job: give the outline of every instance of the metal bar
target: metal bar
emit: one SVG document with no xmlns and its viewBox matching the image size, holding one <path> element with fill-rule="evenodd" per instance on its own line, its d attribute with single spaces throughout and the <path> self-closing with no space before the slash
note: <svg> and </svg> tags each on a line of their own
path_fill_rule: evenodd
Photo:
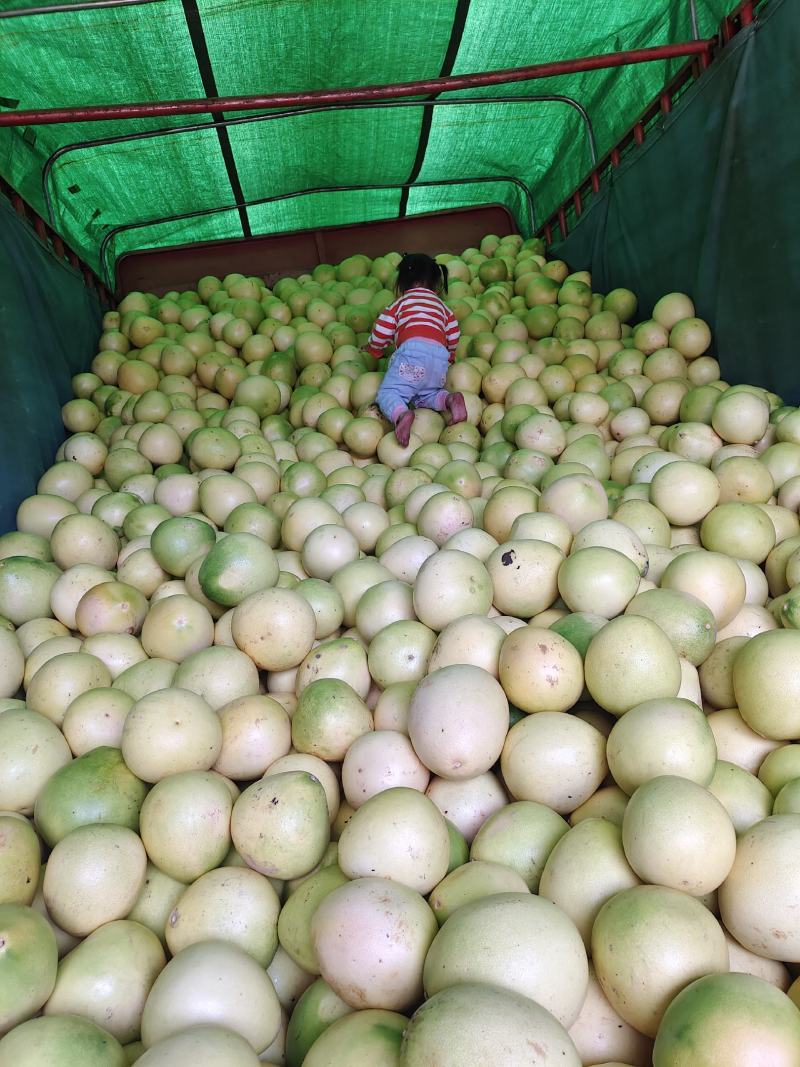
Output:
<svg viewBox="0 0 800 1067">
<path fill-rule="evenodd" d="M 198 71 L 205 95 L 213 98 L 219 95 L 202 20 L 197 0 L 182 0 L 183 13 Z M 216 130 L 221 154 L 234 201 L 239 202 L 244 201 L 244 194 L 227 128 L 220 125 L 221 116 L 215 114 L 211 115 L 216 125 Z M 252 235 L 246 209 L 242 209 L 239 213 L 243 236 L 248 239 Z"/>
<path fill-rule="evenodd" d="M 668 115 L 671 111 L 674 100 L 693 75 L 693 62 L 684 65 L 678 73 L 665 87 L 645 110 L 633 127 L 624 134 L 613 148 L 595 168 L 578 184 L 577 189 L 581 190 L 590 182 L 593 192 L 599 192 L 601 175 L 608 168 L 619 162 L 621 147 L 630 141 L 632 131 L 634 139 L 638 142 L 637 125 L 641 126 L 643 137 L 647 121 L 658 115 Z M 727 44 L 741 29 L 751 25 L 757 16 L 757 9 L 767 0 L 741 0 L 730 13 L 721 20 L 719 37 L 715 44 Z M 698 55 L 702 74 L 716 58 L 717 52 L 713 44 Z M 551 214 L 540 229 L 550 244 L 550 234 L 558 218 L 558 207 Z M 571 200 L 572 193 L 561 203 L 561 209 L 566 210 Z"/>
<path fill-rule="evenodd" d="M 222 206 L 143 220 L 114 227 L 105 234 L 100 245 L 99 256 L 101 268 L 110 287 L 114 288 L 114 279 L 107 261 L 107 254 L 111 243 L 119 233 L 167 222 L 178 222 L 237 210 L 240 205 L 231 204 Z M 416 188 L 484 183 L 507 183 L 515 185 L 522 190 L 526 200 L 531 231 L 536 229 L 535 210 L 531 191 L 522 180 L 511 176 L 477 176 L 412 183 Z M 249 200 L 242 206 L 253 207 L 319 193 L 400 189 L 409 183 L 390 183 L 343 186 L 321 187 L 307 189 Z"/>
<path fill-rule="evenodd" d="M 56 4 L 41 5 L 8 10 L 0 12 L 0 19 L 66 13 L 89 10 L 114 8 L 164 2 L 164 0 L 83 0 L 70 5 Z"/>
<path fill-rule="evenodd" d="M 692 38 L 694 40 L 700 40 L 696 0 L 689 0 L 689 10 Z"/>
<path fill-rule="evenodd" d="M 566 219 L 566 213 L 563 205 L 558 211 L 558 219 L 560 230 L 561 230 L 562 240 L 566 239 L 568 235 L 568 229 Z"/>
<path fill-rule="evenodd" d="M 534 80 L 542 78 L 701 54 L 712 46 L 713 39 L 609 53 L 529 66 L 385 85 L 229 97 L 120 104 L 103 104 L 80 107 L 43 108 L 0 113 L 0 126 L 22 126 L 127 119 L 237 111 L 251 111 L 275 107 L 330 103 L 354 103 L 369 100 L 402 98 Z"/>
<path fill-rule="evenodd" d="M 472 0 L 457 0 L 447 49 L 439 72 L 440 78 L 451 75 L 458 53 Z M 415 156 L 407 179 L 407 183 L 413 183 L 419 176 L 423 167 L 433 121 L 433 108 L 428 108 L 423 111 Z M 398 218 L 405 218 L 409 189 L 403 188 L 398 209 Z"/>
<path fill-rule="evenodd" d="M 54 165 L 64 155 L 85 149 L 126 142 L 214 129 L 218 126 L 232 126 L 345 109 L 356 110 L 373 108 L 416 107 L 424 108 L 507 103 L 563 103 L 577 111 L 584 125 L 588 151 L 592 167 L 597 163 L 597 149 L 593 126 L 585 108 L 573 98 L 559 94 L 527 94 L 518 96 L 476 97 L 441 100 L 414 100 L 370 101 L 347 105 L 323 105 L 284 111 L 275 111 L 262 114 L 183 126 L 169 127 L 84 141 L 62 146 L 54 151 L 45 162 L 42 172 L 42 191 L 48 218 L 51 224 L 55 223 L 50 177 Z"/>
</svg>

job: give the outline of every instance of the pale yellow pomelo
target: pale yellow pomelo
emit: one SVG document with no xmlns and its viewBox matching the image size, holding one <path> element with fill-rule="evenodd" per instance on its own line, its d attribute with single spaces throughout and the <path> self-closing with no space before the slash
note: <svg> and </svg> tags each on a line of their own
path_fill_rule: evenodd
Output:
<svg viewBox="0 0 800 1067">
<path fill-rule="evenodd" d="M 672 776 L 661 776 L 648 780 L 636 790 L 626 808 L 622 828 L 623 847 L 629 863 L 642 880 L 679 890 L 700 897 L 720 886 L 729 875 L 736 853 L 736 834 L 728 812 L 711 792 L 689 779 Z"/>
<path fill-rule="evenodd" d="M 339 841 L 338 862 L 344 874 L 351 879 L 373 875 L 404 884 L 425 895 L 447 874 L 450 850 L 449 837 L 444 817 L 430 798 L 415 789 L 400 787 L 385 790 L 372 797 L 359 807 L 342 832 Z M 392 826 L 391 834 L 386 833 L 386 826 Z"/>
<path fill-rule="evenodd" d="M 580 1067 L 581 1059 L 566 1031 L 546 1009 L 530 999 L 511 991 L 484 984 L 466 983 L 449 987 L 429 998 L 414 1014 L 404 1035 L 399 1063 L 404 1067 L 427 1067 L 434 1063 L 439 1067 L 462 1067 L 467 1063 L 501 1063 L 506 1067 L 528 1067 L 533 1049 L 542 1049 L 537 1056 L 537 1067 Z"/>
<path fill-rule="evenodd" d="M 459 664 L 443 668 L 427 676 L 417 687 L 411 699 L 408 716 L 408 734 L 417 754 L 428 769 L 444 778 L 471 778 L 488 770 L 500 756 L 508 727 L 508 701 L 501 685 L 487 671 L 471 665 Z"/>
<path fill-rule="evenodd" d="M 558 634 L 531 624 L 515 630 L 508 635 L 501 648 L 499 663 L 499 679 L 510 701 L 522 710 L 527 712 L 566 711 L 576 703 L 582 693 L 584 682 L 583 664 L 580 654 L 570 642 Z"/>
<path fill-rule="evenodd" d="M 797 843 L 800 836 L 800 814 L 772 815 L 753 826 L 742 835 L 737 844 L 735 862 L 719 892 L 720 914 L 727 929 L 746 949 L 768 958 L 796 962 L 800 957 L 800 936 L 792 918 L 798 906 L 798 886 L 794 871 Z"/>
<path fill-rule="evenodd" d="M 605 753 L 606 744 L 603 735 L 591 725 L 574 716 L 556 712 L 543 712 L 525 717 L 509 731 L 503 747 L 501 765 L 504 780 L 514 799 L 533 801 L 544 804 L 561 814 L 568 814 L 587 800 L 601 784 L 608 771 Z"/>
<path fill-rule="evenodd" d="M 212 1023 L 222 1025 L 244 1037 L 256 1052 L 261 1052 L 273 1041 L 280 1027 L 280 1004 L 270 979 L 260 965 L 239 947 L 210 939 L 188 946 L 175 956 L 157 978 L 147 999 L 142 1018 L 142 1039 L 146 1048 L 193 1025 Z M 219 981 L 223 973 L 226 981 Z"/>
<path fill-rule="evenodd" d="M 539 894 L 559 906 L 574 922 L 589 950 L 594 922 L 602 906 L 613 896 L 640 883 L 625 856 L 620 828 L 606 818 L 588 818 L 581 821 L 557 841 L 545 864 L 539 887 Z"/>
<path fill-rule="evenodd" d="M 500 893 L 463 905 L 447 921 L 436 936 L 425 961 L 424 978 L 426 992 L 430 996 L 451 986 L 475 982 L 495 986 L 525 995 L 549 1011 L 566 1027 L 576 1020 L 585 996 L 588 980 L 588 967 L 585 947 L 572 921 L 551 902 L 533 894 Z M 546 961 L 556 955 L 561 963 L 556 973 Z"/>
<path fill-rule="evenodd" d="M 328 894 L 319 906 L 311 921 L 312 938 L 322 975 L 339 996 L 354 1008 L 380 1008 L 393 1011 L 406 1010 L 419 1002 L 422 996 L 422 975 L 425 958 L 438 927 L 432 911 L 422 896 L 407 886 L 380 878 L 368 877 L 351 881 Z"/>
<path fill-rule="evenodd" d="M 673 997 L 694 980 L 708 974 L 727 972 L 729 964 L 727 944 L 721 925 L 707 909 L 690 895 L 662 886 L 644 885 L 625 890 L 610 899 L 599 912 L 592 933 L 592 956 L 598 979 L 611 1005 L 630 1026 L 651 1037 L 655 1036 L 664 1013 Z"/>
<path fill-rule="evenodd" d="M 648 618 L 626 615 L 612 620 L 598 632 L 589 645 L 584 662 L 586 685 L 593 698 L 601 707 L 619 717 L 635 706 L 651 699 L 675 697 L 681 685 L 681 669 L 678 655 L 664 631 Z"/>
<path fill-rule="evenodd" d="M 44 1008 L 45 1016 L 78 1015 L 103 1027 L 123 1044 L 139 1039 L 142 1013 L 147 996 L 157 976 L 166 965 L 166 956 L 157 936 L 139 923 L 127 920 L 119 920 L 107 924 L 94 931 L 61 961 L 54 989 Z"/>
<path fill-rule="evenodd" d="M 518 801 L 508 805 L 488 818 L 483 824 L 474 838 L 470 851 L 470 859 L 497 863 L 507 867 L 519 874 L 532 892 L 537 892 L 545 864 L 555 845 L 569 831 L 569 824 L 548 806 L 531 801 Z"/>
</svg>

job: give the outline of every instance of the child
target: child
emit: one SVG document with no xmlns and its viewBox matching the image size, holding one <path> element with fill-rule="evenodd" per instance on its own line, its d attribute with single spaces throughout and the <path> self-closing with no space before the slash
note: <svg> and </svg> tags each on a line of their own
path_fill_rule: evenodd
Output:
<svg viewBox="0 0 800 1067">
<path fill-rule="evenodd" d="M 460 331 L 456 319 L 437 294 L 444 290 L 445 277 L 443 270 L 435 260 L 424 254 L 406 254 L 399 264 L 396 288 L 398 299 L 383 311 L 376 321 L 365 350 L 377 358 L 392 340 L 397 346 L 376 398 L 378 406 L 385 417 L 394 423 L 398 443 L 404 448 L 408 446 L 414 414 L 408 405 L 449 412 L 453 423 L 465 421 L 467 416 L 465 401 L 461 393 L 447 391 L 444 387 L 448 364 L 453 362 Z"/>
</svg>

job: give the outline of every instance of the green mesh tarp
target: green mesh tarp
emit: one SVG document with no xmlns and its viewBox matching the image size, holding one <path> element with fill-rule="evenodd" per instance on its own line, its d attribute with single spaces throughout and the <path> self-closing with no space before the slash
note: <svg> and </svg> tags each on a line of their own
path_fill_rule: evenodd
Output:
<svg viewBox="0 0 800 1067">
<path fill-rule="evenodd" d="M 0 198 L 0 358 L 3 370 L 3 417 L 0 421 L 0 534 L 15 527 L 16 507 L 20 500 L 36 491 L 36 484 L 65 435 L 59 414 L 60 406 L 72 397 L 70 376 L 90 366 L 102 322 L 98 299 L 85 287 L 81 274 L 50 253 L 28 225 L 21 221 L 4 198 Z"/>
<path fill-rule="evenodd" d="M 207 116 L 0 129 L 0 173 L 97 269 L 105 237 L 108 268 L 126 250 L 356 222 L 489 202 L 505 203 L 527 235 L 592 166 L 592 147 L 602 157 L 682 61 L 660 62 L 442 95 L 434 108 L 411 105 L 326 110 L 216 127 Z M 129 6 L 57 12 L 0 19 L 0 107 L 42 107 L 147 101 L 369 85 L 512 67 L 711 36 L 733 0 L 427 0 L 413 6 L 406 0 L 152 0 Z M 26 6 L 26 0 L 0 0 L 0 11 Z M 119 139 L 156 130 L 165 131 L 149 138 Z M 475 97 L 484 103 L 452 104 Z"/>
<path fill-rule="evenodd" d="M 615 286 L 628 286 L 639 294 L 641 315 L 647 315 L 660 295 L 675 290 L 692 293 L 700 315 L 711 321 L 724 377 L 734 383 L 756 383 L 777 392 L 787 403 L 800 404 L 800 371 L 794 315 L 800 291 L 800 203 L 795 193 L 800 173 L 800 126 L 795 115 L 800 92 L 800 5 L 794 0 L 774 0 L 762 10 L 758 24 L 742 32 L 703 78 L 685 94 L 675 109 L 615 171 L 601 195 L 594 200 L 566 241 L 552 249 L 575 269 L 591 269 L 594 284 L 601 292 Z"/>
</svg>

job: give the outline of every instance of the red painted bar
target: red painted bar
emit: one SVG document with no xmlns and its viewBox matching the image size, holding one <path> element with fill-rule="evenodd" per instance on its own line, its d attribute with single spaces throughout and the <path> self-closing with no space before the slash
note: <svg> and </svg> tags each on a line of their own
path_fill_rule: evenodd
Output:
<svg viewBox="0 0 800 1067">
<path fill-rule="evenodd" d="M 385 85 L 319 90 L 296 93 L 280 93 L 202 99 L 20 110 L 0 113 L 0 126 L 23 126 L 95 121 L 258 110 L 280 107 L 319 104 L 344 104 L 370 100 L 395 99 L 533 80 L 554 76 L 701 54 L 712 47 L 714 41 L 710 39 L 603 54 L 523 67 Z"/>
<path fill-rule="evenodd" d="M 672 108 L 673 98 L 691 77 L 697 77 L 696 62 L 686 65 L 665 88 L 656 100 L 648 107 L 634 126 L 618 141 L 616 145 L 588 176 L 593 192 L 599 192 L 601 174 L 609 165 L 616 166 L 619 162 L 621 148 L 633 138 L 639 144 L 644 137 L 646 122 L 658 113 L 669 114 Z M 743 0 L 720 22 L 720 35 L 724 43 L 728 43 L 740 29 L 751 24 L 755 19 L 756 7 L 765 0 Z M 538 232 L 545 235 L 547 242 L 551 242 L 552 228 L 561 211 L 565 211 L 573 200 L 574 192 L 564 200 L 561 205 L 540 228 Z M 714 58 L 714 42 L 709 42 L 710 47 L 698 53 L 701 72 L 709 67 Z M 578 185 L 579 192 L 587 178 Z"/>
</svg>

